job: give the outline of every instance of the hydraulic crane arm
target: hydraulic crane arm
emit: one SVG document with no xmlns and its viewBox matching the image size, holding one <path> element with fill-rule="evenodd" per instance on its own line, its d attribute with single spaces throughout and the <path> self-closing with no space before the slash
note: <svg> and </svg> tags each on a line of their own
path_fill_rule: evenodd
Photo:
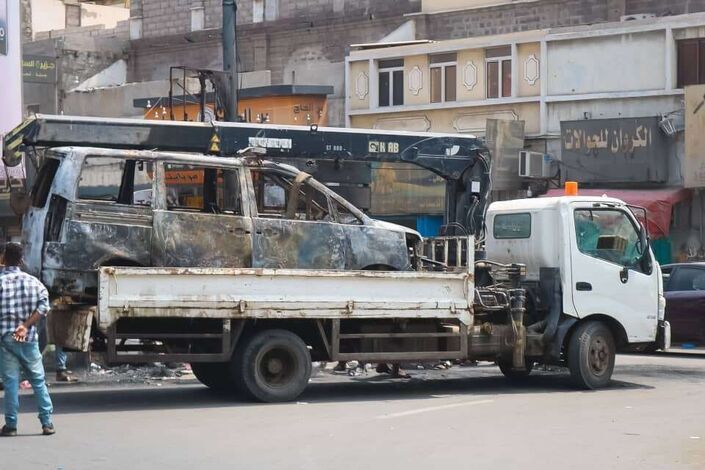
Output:
<svg viewBox="0 0 705 470">
<path fill-rule="evenodd" d="M 27 148 L 71 146 L 191 152 L 234 156 L 249 148 L 258 149 L 260 154 L 272 159 L 280 158 L 313 160 L 373 162 L 401 162 L 413 164 L 437 174 L 446 181 L 446 223 L 455 226 L 460 225 L 469 233 L 481 236 L 484 225 L 484 215 L 490 188 L 490 154 L 478 139 L 472 136 L 461 135 L 354 129 L 217 122 L 211 123 L 39 115 L 29 119 L 5 136 L 2 157 L 6 165 L 13 166 L 19 164 Z"/>
</svg>

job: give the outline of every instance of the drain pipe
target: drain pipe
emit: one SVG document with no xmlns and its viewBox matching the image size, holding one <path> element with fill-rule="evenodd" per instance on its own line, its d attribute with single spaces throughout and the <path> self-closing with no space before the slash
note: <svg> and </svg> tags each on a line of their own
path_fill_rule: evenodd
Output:
<svg viewBox="0 0 705 470">
<path fill-rule="evenodd" d="M 222 37 L 223 63 L 223 69 L 227 77 L 227 84 L 228 89 L 226 94 L 225 119 L 228 122 L 238 122 L 238 81 L 237 58 L 237 17 L 237 6 L 234 0 L 223 0 L 222 3 L 223 14 Z"/>
</svg>

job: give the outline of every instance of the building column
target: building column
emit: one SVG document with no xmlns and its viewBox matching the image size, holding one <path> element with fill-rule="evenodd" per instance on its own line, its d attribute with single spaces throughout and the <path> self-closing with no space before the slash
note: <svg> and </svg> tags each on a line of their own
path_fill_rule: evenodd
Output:
<svg viewBox="0 0 705 470">
<path fill-rule="evenodd" d="M 607 21 L 619 21 L 622 16 L 626 15 L 626 0 L 607 0 Z"/>
<path fill-rule="evenodd" d="M 135 40 L 143 38 L 143 0 L 132 0 L 130 6 L 129 30 L 129 34 L 130 40 Z"/>
</svg>

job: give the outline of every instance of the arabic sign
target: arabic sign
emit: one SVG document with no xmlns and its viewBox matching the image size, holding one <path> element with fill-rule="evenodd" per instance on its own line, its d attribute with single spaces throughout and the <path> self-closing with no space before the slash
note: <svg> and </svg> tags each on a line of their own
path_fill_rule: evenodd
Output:
<svg viewBox="0 0 705 470">
<path fill-rule="evenodd" d="M 705 85 L 694 85 L 685 87 L 685 156 L 682 162 L 682 172 L 685 188 L 700 188 L 705 187 L 705 132 L 702 131 L 705 129 Z"/>
<path fill-rule="evenodd" d="M 52 57 L 32 56 L 24 55 L 22 62 L 22 67 L 23 81 L 27 82 L 46 83 L 56 83 L 56 60 Z"/>
<path fill-rule="evenodd" d="M 668 175 L 668 163 L 669 141 L 660 129 L 658 117 L 646 117 L 642 118 L 629 118 L 571 121 L 561 122 L 562 155 L 563 169 L 566 180 L 601 183 L 628 182 L 666 182 Z"/>
<path fill-rule="evenodd" d="M 7 55 L 8 28 L 8 21 L 7 0 L 0 0 L 0 55 Z"/>
</svg>

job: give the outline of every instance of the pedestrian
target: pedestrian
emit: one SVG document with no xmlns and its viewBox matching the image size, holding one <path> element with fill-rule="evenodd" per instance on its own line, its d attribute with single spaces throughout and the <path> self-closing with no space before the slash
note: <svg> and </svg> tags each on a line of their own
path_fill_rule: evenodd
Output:
<svg viewBox="0 0 705 470">
<path fill-rule="evenodd" d="M 2 376 L 5 387 L 4 396 L 5 424 L 0 431 L 0 436 L 17 436 L 17 416 L 19 408 L 19 396 L 18 391 L 21 371 L 23 371 L 31 383 L 37 403 L 43 435 L 51 435 L 55 433 L 52 417 L 53 407 L 46 384 L 42 358 L 38 345 L 36 324 L 49 312 L 49 300 L 47 290 L 38 279 L 22 271 L 23 247 L 16 243 L 6 243 L 1 256 L 3 266 L 0 270 L 0 351 L 2 358 Z"/>
</svg>

